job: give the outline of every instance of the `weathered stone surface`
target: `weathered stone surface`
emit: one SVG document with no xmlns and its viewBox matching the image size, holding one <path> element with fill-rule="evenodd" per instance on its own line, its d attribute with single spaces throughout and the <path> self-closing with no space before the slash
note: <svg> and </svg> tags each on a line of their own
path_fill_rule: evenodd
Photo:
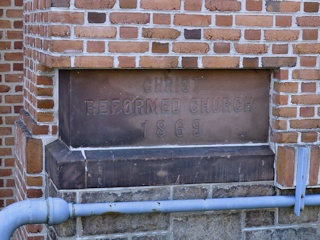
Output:
<svg viewBox="0 0 320 240">
<path fill-rule="evenodd" d="M 319 218 L 318 213 L 319 215 L 319 207 L 305 207 L 303 211 L 302 210 L 299 217 L 294 214 L 294 212 L 293 208 L 280 208 L 279 211 L 279 217 L 278 215 L 279 220 L 279 224 L 295 224 L 308 223 L 317 222 Z"/>
<path fill-rule="evenodd" d="M 104 214 L 106 215 L 92 217 L 82 218 L 83 235 L 94 235 L 109 234 L 131 232 L 144 232 L 151 231 L 168 230 L 169 226 L 169 214 L 155 214 L 133 215 L 109 214 L 110 215 Z"/>
<path fill-rule="evenodd" d="M 239 197 L 260 196 L 271 196 L 276 195 L 275 187 L 273 185 L 263 184 L 253 184 L 251 185 L 222 185 L 224 186 L 219 185 L 215 185 L 213 186 L 212 195 L 213 193 L 212 198 L 234 197 Z"/>
<path fill-rule="evenodd" d="M 69 220 L 62 224 L 56 225 L 54 227 L 56 234 L 59 237 L 71 237 L 76 235 L 76 220 L 74 219 L 69 219 Z"/>
<path fill-rule="evenodd" d="M 254 231 L 245 233 L 246 240 L 258 240 L 256 239 L 263 240 L 305 240 L 318 239 L 320 238 L 320 234 L 318 233 L 316 228 L 308 227 L 310 228 L 301 228 L 293 229 L 295 228 L 285 229 L 263 230 Z"/>
<path fill-rule="evenodd" d="M 60 95 L 59 110 L 59 132 L 62 140 L 67 146 L 78 147 L 113 147 L 136 146 L 155 146 L 176 145 L 180 146 L 241 143 L 263 143 L 268 142 L 270 70 L 234 70 L 230 71 L 220 70 L 82 70 L 68 71 L 61 71 L 59 77 L 59 91 Z"/>
<path fill-rule="evenodd" d="M 247 211 L 245 214 L 245 227 L 258 227 L 263 226 L 274 225 L 275 221 L 275 211 L 273 210 L 255 210 L 251 211 Z"/>
<path fill-rule="evenodd" d="M 240 224 L 241 216 L 240 212 L 225 212 L 227 213 L 205 214 L 178 214 L 174 215 L 173 220 L 173 239 L 177 239 L 181 240 L 188 239 L 208 239 L 212 240 L 231 239 L 241 239 L 241 228 Z"/>
<path fill-rule="evenodd" d="M 136 236 L 131 239 L 133 240 L 165 240 L 169 239 L 167 235 L 148 235 L 146 236 Z"/>
<path fill-rule="evenodd" d="M 170 187 L 157 187 L 155 188 L 145 188 L 125 189 L 119 190 L 95 191 L 91 191 L 85 192 L 81 194 L 81 203 L 85 203 L 106 202 L 118 202 L 137 201 L 141 201 L 164 200 L 168 200 L 170 196 Z"/>
<path fill-rule="evenodd" d="M 180 187 L 174 187 L 173 190 L 173 199 L 207 199 L 208 197 L 208 188 L 203 186 L 184 186 Z"/>
</svg>

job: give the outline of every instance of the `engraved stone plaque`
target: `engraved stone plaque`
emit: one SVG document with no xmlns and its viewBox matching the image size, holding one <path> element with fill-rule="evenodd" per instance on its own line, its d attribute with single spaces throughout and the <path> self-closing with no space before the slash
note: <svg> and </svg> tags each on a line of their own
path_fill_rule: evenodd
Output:
<svg viewBox="0 0 320 240">
<path fill-rule="evenodd" d="M 60 134 L 61 138 L 67 145 L 75 148 L 80 147 L 111 147 L 166 146 L 171 145 L 180 146 L 224 144 L 266 143 L 268 139 L 270 70 L 71 70 L 60 70 L 59 92 L 60 96 L 59 113 Z"/>
</svg>

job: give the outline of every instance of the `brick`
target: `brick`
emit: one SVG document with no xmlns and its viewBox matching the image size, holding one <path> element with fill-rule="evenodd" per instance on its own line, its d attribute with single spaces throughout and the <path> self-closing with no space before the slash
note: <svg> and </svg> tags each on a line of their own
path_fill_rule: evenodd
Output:
<svg viewBox="0 0 320 240">
<path fill-rule="evenodd" d="M 54 120 L 54 113 L 52 112 L 37 112 L 35 118 L 36 121 L 39 122 L 53 122 Z"/>
<path fill-rule="evenodd" d="M 292 74 L 292 78 L 294 79 L 311 80 L 319 80 L 320 78 L 320 70 L 318 69 L 301 69 L 297 70 L 293 70 Z"/>
<path fill-rule="evenodd" d="M 296 143 L 298 138 L 298 133 L 296 132 L 274 132 L 272 136 L 274 142 L 277 143 Z"/>
<path fill-rule="evenodd" d="M 0 156 L 12 156 L 12 149 L 10 148 L 0 148 Z"/>
<path fill-rule="evenodd" d="M 319 167 L 319 160 L 320 154 L 319 147 L 317 146 L 311 146 L 310 149 L 311 154 L 310 157 L 309 178 L 309 185 L 312 186 L 317 185 L 318 181 Z"/>
<path fill-rule="evenodd" d="M 14 196 L 13 195 L 13 190 L 11 189 L 0 189 L 0 198 L 5 198 Z"/>
<path fill-rule="evenodd" d="M 10 28 L 11 26 L 11 22 L 8 20 L 0 20 L 0 29 L 3 28 Z"/>
<path fill-rule="evenodd" d="M 214 52 L 217 53 L 229 53 L 230 51 L 230 43 L 220 42 L 215 42 L 214 45 Z"/>
<path fill-rule="evenodd" d="M 54 106 L 54 101 L 52 100 L 39 99 L 37 102 L 36 106 L 38 107 L 36 108 L 43 109 L 52 109 Z"/>
<path fill-rule="evenodd" d="M 23 96 L 21 95 L 6 95 L 5 98 L 5 103 L 13 104 L 18 103 L 22 103 L 23 101 Z"/>
<path fill-rule="evenodd" d="M 113 58 L 108 56 L 76 56 L 75 59 L 74 63 L 74 67 L 93 68 L 109 68 L 113 67 Z"/>
<path fill-rule="evenodd" d="M 274 104 L 283 105 L 287 105 L 288 103 L 288 96 L 284 95 L 277 94 L 273 94 L 272 99 L 272 100 Z"/>
<path fill-rule="evenodd" d="M 60 56 L 61 57 L 52 56 L 48 55 L 47 57 L 46 55 L 46 65 L 52 68 L 69 68 L 71 66 L 71 62 L 70 57 Z"/>
<path fill-rule="evenodd" d="M 32 225 L 28 225 L 26 226 L 27 228 L 28 233 L 38 233 L 42 232 L 43 227 L 41 226 L 43 225 L 34 224 Z"/>
<path fill-rule="evenodd" d="M 50 43 L 50 51 L 55 52 L 82 52 L 83 50 L 83 43 L 82 41 L 70 40 L 52 40 Z"/>
<path fill-rule="evenodd" d="M 2 7 L 6 7 L 11 6 L 11 0 L 3 0 L 0 2 L 0 6 Z"/>
<path fill-rule="evenodd" d="M 320 119 L 305 119 L 301 120 L 290 120 L 290 127 L 296 129 L 306 129 L 319 128 L 320 126 Z"/>
<path fill-rule="evenodd" d="M 303 17 L 298 17 L 296 18 L 297 22 L 297 25 L 303 27 L 319 27 L 320 25 L 320 16 L 305 16 Z"/>
<path fill-rule="evenodd" d="M 4 53 L 4 60 L 7 61 L 21 61 L 23 60 L 23 56 L 22 52 L 13 52 L 9 53 Z"/>
<path fill-rule="evenodd" d="M 115 38 L 116 34 L 116 28 L 111 26 L 94 26 L 96 27 L 88 26 L 76 26 L 74 27 L 75 31 L 75 35 L 76 37 L 85 38 Z"/>
<path fill-rule="evenodd" d="M 168 53 L 169 51 L 169 45 L 170 44 L 166 43 L 153 42 L 152 45 L 152 53 Z"/>
<path fill-rule="evenodd" d="M 122 53 L 131 53 L 135 52 L 136 53 L 140 53 L 147 52 L 149 49 L 149 43 L 147 42 L 108 42 L 109 52 Z"/>
<path fill-rule="evenodd" d="M 11 107 L 9 106 L 0 106 L 0 114 L 6 114 L 11 113 Z"/>
<path fill-rule="evenodd" d="M 209 15 L 204 15 L 186 14 L 175 14 L 174 17 L 174 25 L 183 26 L 209 26 L 211 23 L 211 16 Z"/>
<path fill-rule="evenodd" d="M 11 18 L 22 18 L 23 16 L 23 10 L 17 9 L 7 9 L 6 13 L 6 17 Z"/>
<path fill-rule="evenodd" d="M 249 11 L 262 11 L 262 1 L 251 0 L 247 0 L 246 3 L 246 10 Z"/>
<path fill-rule="evenodd" d="M 272 47 L 272 53 L 275 54 L 287 54 L 288 52 L 288 44 L 273 44 Z"/>
<path fill-rule="evenodd" d="M 70 1 L 68 0 L 51 0 L 51 7 L 65 7 L 69 8 L 70 6 Z"/>
<path fill-rule="evenodd" d="M 184 35 L 185 39 L 201 39 L 201 29 L 185 29 L 184 31 Z"/>
<path fill-rule="evenodd" d="M 12 131 L 11 127 L 0 127 L 0 135 L 4 135 L 2 136 L 7 135 L 12 135 Z"/>
<path fill-rule="evenodd" d="M 294 178 L 295 157 L 295 149 L 292 147 L 283 147 L 279 146 L 277 150 L 276 167 L 276 182 L 281 185 L 285 187 L 289 187 L 293 186 Z"/>
<path fill-rule="evenodd" d="M 93 1 L 81 0 L 75 0 L 74 4 L 76 8 L 83 9 L 110 9 L 114 7 L 116 0 L 97 0 Z"/>
<path fill-rule="evenodd" d="M 248 40 L 260 40 L 261 38 L 261 30 L 255 30 L 249 29 L 251 30 L 245 30 L 245 39 Z"/>
<path fill-rule="evenodd" d="M 304 40 L 317 40 L 318 38 L 318 29 L 303 29 L 302 34 L 303 41 Z"/>
<path fill-rule="evenodd" d="M 49 36 L 60 37 L 69 37 L 70 35 L 70 28 L 69 26 L 59 25 L 52 25 L 54 26 L 49 26 Z"/>
<path fill-rule="evenodd" d="M 204 38 L 210 40 L 230 40 L 234 41 L 235 40 L 239 40 L 241 36 L 241 31 L 237 29 L 205 29 L 204 32 Z"/>
<path fill-rule="evenodd" d="M 276 79 L 283 80 L 288 80 L 288 76 L 289 74 L 288 70 L 283 69 L 279 69 L 273 72 L 274 77 L 273 75 L 273 77 Z"/>
<path fill-rule="evenodd" d="M 137 8 L 137 0 L 120 0 L 119 4 L 120 8 L 125 9 L 132 9 Z"/>
<path fill-rule="evenodd" d="M 265 30 L 264 33 L 264 39 L 270 41 L 293 41 L 298 39 L 300 31 L 298 30 Z"/>
<path fill-rule="evenodd" d="M 313 95 L 307 94 L 309 95 L 296 95 L 292 96 L 292 98 L 291 102 L 294 104 L 306 104 L 311 105 L 316 104 L 320 104 L 320 95 Z"/>
<path fill-rule="evenodd" d="M 40 189 L 27 189 L 26 195 L 27 193 L 27 198 L 41 198 L 43 195 L 43 191 Z"/>
<path fill-rule="evenodd" d="M 202 63 L 204 68 L 238 68 L 240 63 L 240 58 L 238 57 L 209 57 L 205 56 L 204 58 L 203 56 Z"/>
<path fill-rule="evenodd" d="M 27 137 L 26 142 L 26 172 L 30 174 L 41 173 L 43 169 L 42 154 L 43 145 L 41 139 L 31 138 L 32 137 Z"/>
<path fill-rule="evenodd" d="M 160 0 L 162 1 L 156 0 L 140 0 L 140 6 L 142 9 L 161 10 L 180 10 L 181 2 L 181 0 Z"/>
<path fill-rule="evenodd" d="M 318 138 L 318 136 L 317 132 L 305 132 L 301 133 L 301 138 L 302 142 L 310 143 L 312 142 L 316 142 Z"/>
<path fill-rule="evenodd" d="M 106 13 L 90 12 L 88 12 L 88 22 L 91 23 L 105 23 L 106 21 Z"/>
<path fill-rule="evenodd" d="M 263 57 L 262 60 L 262 67 L 292 67 L 296 66 L 296 61 L 297 61 L 296 57 Z"/>
<path fill-rule="evenodd" d="M 134 68 L 135 66 L 135 57 L 131 57 L 119 56 L 118 59 L 119 64 L 119 68 Z"/>
<path fill-rule="evenodd" d="M 267 27 L 271 27 L 273 24 L 273 17 L 271 16 L 250 15 L 249 15 L 237 15 L 236 18 L 236 22 L 235 20 L 236 25 L 241 26 L 256 26 Z"/>
<path fill-rule="evenodd" d="M 266 3 L 266 7 L 268 12 L 298 12 L 300 9 L 300 3 L 298 2 L 290 2 L 292 1 L 285 2 L 281 2 L 267 1 Z"/>
<path fill-rule="evenodd" d="M 263 44 L 241 44 L 235 43 L 234 45 L 236 52 L 246 54 L 260 54 L 267 53 L 268 48 L 267 45 Z"/>
<path fill-rule="evenodd" d="M 11 88 L 9 87 L 11 86 L 5 85 L 0 85 L 0 91 L 1 93 L 5 92 L 9 92 Z"/>
<path fill-rule="evenodd" d="M 319 3 L 317 2 L 304 2 L 304 12 L 318 12 L 319 10 Z"/>
<path fill-rule="evenodd" d="M 316 65 L 317 58 L 312 56 L 300 56 L 300 66 L 307 67 L 315 67 Z"/>
<path fill-rule="evenodd" d="M 200 11 L 202 7 L 202 0 L 184 0 L 184 10 L 187 11 Z"/>
<path fill-rule="evenodd" d="M 297 116 L 297 108 L 295 107 L 280 107 L 278 108 L 272 108 L 272 112 L 273 116 L 285 118 L 292 118 Z"/>
<path fill-rule="evenodd" d="M 197 68 L 198 66 L 198 58 L 196 57 L 182 57 L 182 68 Z"/>
<path fill-rule="evenodd" d="M 7 39 L 23 39 L 23 32 L 19 30 L 20 31 L 10 31 L 8 30 L 6 34 Z"/>
<path fill-rule="evenodd" d="M 14 28 L 18 29 L 22 29 L 23 27 L 23 21 L 14 21 L 13 25 L 14 27 Z"/>
<path fill-rule="evenodd" d="M 7 41 L 5 42 L 0 42 L 0 50 L 6 50 L 11 48 L 11 42 Z"/>
<path fill-rule="evenodd" d="M 169 25 L 171 23 L 171 19 L 170 14 L 160 14 L 154 13 L 153 16 L 153 23 L 156 24 Z"/>
<path fill-rule="evenodd" d="M 48 21 L 54 23 L 60 23 L 79 24 L 83 24 L 84 22 L 84 13 L 80 12 L 69 12 L 57 11 L 53 11 L 48 13 Z"/>
<path fill-rule="evenodd" d="M 137 38 L 138 36 L 138 28 L 134 27 L 120 27 L 120 38 Z"/>
<path fill-rule="evenodd" d="M 4 63 L 6 64 L 0 64 L 0 72 L 9 72 L 10 70 L 10 64 Z"/>
<path fill-rule="evenodd" d="M 241 7 L 241 3 L 235 0 L 206 0 L 205 3 L 206 10 L 207 9 L 211 11 L 240 11 Z"/>
<path fill-rule="evenodd" d="M 105 52 L 105 42 L 101 41 L 88 41 L 87 44 L 87 52 L 97 52 L 101 53 Z"/>
<path fill-rule="evenodd" d="M 301 88 L 302 92 L 316 92 L 316 83 L 301 83 Z"/>
<path fill-rule="evenodd" d="M 216 25 L 217 26 L 232 26 L 233 18 L 233 16 L 231 15 L 216 15 L 215 19 Z"/>
<path fill-rule="evenodd" d="M 7 177 L 12 175 L 12 169 L 2 169 L 4 168 L 0 169 L 0 176 L 3 177 Z"/>
<path fill-rule="evenodd" d="M 297 93 L 299 88 L 299 84 L 295 82 L 275 82 L 274 85 L 274 89 L 275 91 L 280 93 L 281 92 L 293 93 Z"/>
<path fill-rule="evenodd" d="M 207 43 L 193 42 L 180 42 L 176 43 L 173 43 L 173 47 L 172 51 L 178 53 L 207 53 L 209 50 L 209 46 Z"/>
<path fill-rule="evenodd" d="M 141 57 L 140 58 L 140 67 L 145 68 L 174 68 L 178 66 L 178 57 L 173 56 L 159 57 L 143 56 Z"/>
<path fill-rule="evenodd" d="M 111 13 L 110 14 L 110 22 L 113 24 L 146 24 L 150 22 L 150 14 L 144 13 L 133 13 L 113 12 Z"/>
<path fill-rule="evenodd" d="M 276 130 L 287 130 L 287 120 L 273 120 L 272 123 L 272 128 Z"/>
<path fill-rule="evenodd" d="M 181 32 L 175 29 L 167 28 L 143 28 L 142 31 L 142 35 L 144 38 L 148 38 L 165 39 L 175 39 L 179 37 Z"/>
<path fill-rule="evenodd" d="M 255 68 L 259 67 L 259 59 L 257 58 L 243 58 L 243 67 L 246 68 Z"/>
</svg>

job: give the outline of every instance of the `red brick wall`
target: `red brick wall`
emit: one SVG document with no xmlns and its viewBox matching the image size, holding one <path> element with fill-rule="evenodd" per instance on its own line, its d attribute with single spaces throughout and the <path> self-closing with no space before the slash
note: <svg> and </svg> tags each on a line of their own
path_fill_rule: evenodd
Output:
<svg viewBox="0 0 320 240">
<path fill-rule="evenodd" d="M 13 124 L 19 115 L 19 111 L 22 106 L 23 98 L 22 88 L 23 82 L 23 32 L 22 28 L 23 22 L 23 0 L 1 0 L 0 3 L 0 208 L 7 206 L 14 201 L 14 161 L 14 147 L 14 128 Z"/>
</svg>

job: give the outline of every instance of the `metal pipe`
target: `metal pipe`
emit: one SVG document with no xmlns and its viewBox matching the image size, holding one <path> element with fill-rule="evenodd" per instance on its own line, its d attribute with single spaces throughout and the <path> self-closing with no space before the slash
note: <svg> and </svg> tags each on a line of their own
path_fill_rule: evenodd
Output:
<svg viewBox="0 0 320 240">
<path fill-rule="evenodd" d="M 56 198 L 50 198 L 46 200 L 44 199 L 30 199 L 18 202 L 12 204 L 0 211 L 0 231 L 1 239 L 9 240 L 15 230 L 19 227 L 26 224 L 36 224 L 47 223 L 50 225 L 63 223 L 70 218 L 69 204 L 62 199 Z"/>
<path fill-rule="evenodd" d="M 64 199 L 54 198 L 31 200 L 27 200 L 15 203 L 0 211 L 0 231 L 2 239 L 7 239 L 9 240 L 15 229 L 25 224 L 35 224 L 46 223 L 50 225 L 59 224 L 64 222 L 71 218 L 107 214 L 131 214 L 154 213 L 194 212 L 199 211 L 232 210 L 287 207 L 293 207 L 295 204 L 295 196 L 263 196 L 259 197 L 220 198 L 210 199 L 176 200 L 154 201 L 126 202 L 121 202 L 78 204 L 67 203 Z M 320 194 L 305 196 L 305 206 L 315 206 L 320 205 Z"/>
<path fill-rule="evenodd" d="M 259 208 L 265 208 L 288 207 L 294 206 L 295 200 L 295 196 L 263 196 L 261 197 L 251 197 L 229 198 L 202 199 L 182 200 L 149 201 L 135 202 L 98 203 L 90 204 L 73 204 L 72 217 L 79 217 L 108 214 L 134 214 L 153 213 L 157 212 L 162 213 L 187 212 L 205 211 L 226 210 L 254 209 Z"/>
</svg>

